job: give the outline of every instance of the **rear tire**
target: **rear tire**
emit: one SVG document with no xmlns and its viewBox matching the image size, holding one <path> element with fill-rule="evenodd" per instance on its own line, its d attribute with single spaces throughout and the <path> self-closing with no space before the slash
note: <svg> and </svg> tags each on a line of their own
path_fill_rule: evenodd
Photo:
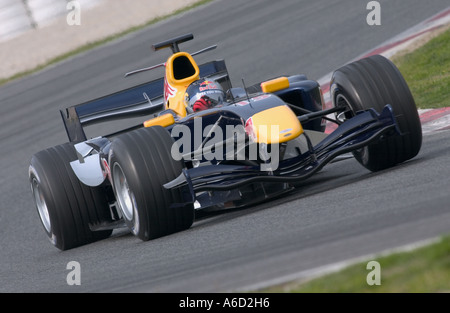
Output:
<svg viewBox="0 0 450 313">
<path fill-rule="evenodd" d="M 407 84 L 399 71 L 391 61 L 380 55 L 375 55 L 349 64 L 337 70 L 333 74 L 331 82 L 331 95 L 334 105 L 347 105 L 350 109 L 346 114 L 345 118 L 350 118 L 360 111 L 372 108 L 380 113 L 385 105 L 391 104 L 400 129 L 401 135 L 390 136 L 386 139 L 354 152 L 354 156 L 363 166 L 372 171 L 377 171 L 385 169 L 415 157 L 419 153 L 422 142 L 422 131 L 417 109 L 412 95 Z"/>
<path fill-rule="evenodd" d="M 109 218 L 109 206 L 105 195 L 100 187 L 95 188 L 89 187 L 80 182 L 71 168 L 70 163 L 77 158 L 73 144 L 67 143 L 37 153 L 32 157 L 29 169 L 29 176 L 33 197 L 44 229 L 52 244 L 62 251 L 110 237 L 112 230 L 100 231 L 91 231 L 89 225 L 99 223 Z"/>
<path fill-rule="evenodd" d="M 162 186 L 182 174 L 183 162 L 174 160 L 171 155 L 171 148 L 174 141 L 167 130 L 158 126 L 148 127 L 120 135 L 113 141 L 109 157 L 113 184 L 117 202 L 126 223 L 131 232 L 142 240 L 146 241 L 187 229 L 194 223 L 194 208 L 192 204 L 183 205 L 183 197 L 180 190 L 167 190 Z"/>
</svg>

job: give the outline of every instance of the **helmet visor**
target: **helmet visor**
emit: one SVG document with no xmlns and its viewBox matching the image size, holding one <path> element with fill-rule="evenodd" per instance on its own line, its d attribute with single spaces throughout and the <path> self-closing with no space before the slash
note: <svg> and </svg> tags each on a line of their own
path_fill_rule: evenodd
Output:
<svg viewBox="0 0 450 313">
<path fill-rule="evenodd" d="M 223 91 L 219 89 L 214 89 L 216 90 L 210 90 L 198 93 L 190 97 L 189 102 L 189 106 L 192 108 L 196 101 L 197 101 L 202 98 L 206 101 L 210 101 L 211 105 L 214 106 L 223 103 L 224 99 L 224 93 Z"/>
</svg>

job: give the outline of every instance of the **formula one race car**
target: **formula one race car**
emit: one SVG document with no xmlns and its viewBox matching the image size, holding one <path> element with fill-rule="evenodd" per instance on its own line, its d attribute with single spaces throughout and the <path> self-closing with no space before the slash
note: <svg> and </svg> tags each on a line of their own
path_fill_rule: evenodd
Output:
<svg viewBox="0 0 450 313">
<path fill-rule="evenodd" d="M 421 148 L 422 137 L 421 126 L 413 98 L 405 81 L 393 63 L 381 56 L 374 56 L 351 63 L 335 71 L 332 78 L 330 93 L 333 106 L 325 110 L 321 88 L 317 82 L 300 75 L 277 77 L 252 86 L 232 87 L 224 60 L 197 65 L 192 56 L 217 48 L 212 46 L 191 54 L 179 51 L 179 44 L 192 39 L 194 35 L 188 34 L 152 46 L 154 50 L 171 48 L 173 53 L 165 63 L 128 73 L 127 76 L 165 66 L 165 77 L 60 111 L 70 142 L 39 152 L 32 157 L 29 172 L 32 193 L 43 226 L 52 243 L 61 251 L 109 237 L 115 227 L 126 227 L 142 240 L 149 240 L 190 228 L 198 211 L 227 209 L 250 205 L 291 191 L 338 156 L 351 152 L 362 165 L 371 171 L 383 170 L 415 157 Z M 147 120 L 139 125 L 104 136 L 87 139 L 84 129 L 86 125 L 126 117 L 147 116 Z M 332 121 L 338 126 L 331 134 L 325 134 L 324 120 Z"/>
</svg>

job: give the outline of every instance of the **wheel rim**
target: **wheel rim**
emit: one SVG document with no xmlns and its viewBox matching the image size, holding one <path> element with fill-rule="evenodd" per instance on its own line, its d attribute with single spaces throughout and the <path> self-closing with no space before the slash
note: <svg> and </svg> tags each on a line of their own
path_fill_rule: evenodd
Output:
<svg viewBox="0 0 450 313">
<path fill-rule="evenodd" d="M 33 178 L 32 183 L 32 192 L 34 196 L 35 203 L 39 214 L 40 219 L 44 227 L 49 234 L 51 231 L 51 223 L 49 213 L 45 199 L 42 193 L 40 188 L 39 183 L 36 178 Z"/>
<path fill-rule="evenodd" d="M 341 122 L 345 122 L 348 118 L 349 119 L 356 115 L 355 111 L 350 104 L 350 103 L 344 95 L 340 94 L 338 94 L 335 102 L 337 107 L 338 106 L 343 106 L 347 107 L 347 110 L 339 114 L 336 114 L 336 118 Z"/>
<path fill-rule="evenodd" d="M 132 221 L 134 216 L 135 200 L 134 195 L 130 189 L 126 178 L 124 174 L 122 169 L 118 163 L 115 163 L 113 169 L 113 178 L 116 195 L 119 205 L 124 216 L 128 221 Z"/>
</svg>

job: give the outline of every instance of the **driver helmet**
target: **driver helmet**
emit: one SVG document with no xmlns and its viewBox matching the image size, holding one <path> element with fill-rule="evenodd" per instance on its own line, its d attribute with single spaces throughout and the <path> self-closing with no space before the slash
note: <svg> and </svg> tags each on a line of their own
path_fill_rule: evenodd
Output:
<svg viewBox="0 0 450 313">
<path fill-rule="evenodd" d="M 204 78 L 206 79 L 201 79 L 191 84 L 187 89 L 185 98 L 186 106 L 190 108 L 195 112 L 211 108 L 219 104 L 222 104 L 225 98 L 225 94 L 220 84 L 212 80 Z"/>
</svg>

